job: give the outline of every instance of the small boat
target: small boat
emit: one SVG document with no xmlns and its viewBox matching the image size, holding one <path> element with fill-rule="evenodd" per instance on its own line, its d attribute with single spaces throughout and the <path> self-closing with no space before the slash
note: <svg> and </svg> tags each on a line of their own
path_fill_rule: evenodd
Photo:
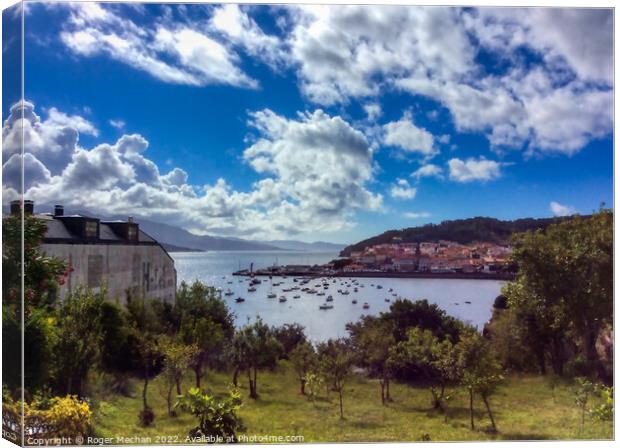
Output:
<svg viewBox="0 0 620 448">
<path fill-rule="evenodd" d="M 245 299 L 241 297 L 238 297 L 234 300 L 238 303 L 244 302 L 245 300 Z"/>
<path fill-rule="evenodd" d="M 279 299 L 279 302 L 282 303 L 287 301 L 287 298 L 285 296 L 281 296 Z"/>
<path fill-rule="evenodd" d="M 341 293 L 344 295 L 349 295 L 350 294 L 348 290 L 346 290 Z"/>
<path fill-rule="evenodd" d="M 261 280 L 259 279 L 252 279 L 250 283 L 252 285 L 256 285 L 261 283 Z"/>
<path fill-rule="evenodd" d="M 393 293 L 392 296 L 396 297 L 397 295 L 397 293 Z"/>
<path fill-rule="evenodd" d="M 319 292 L 318 291 L 317 296 L 325 296 L 325 292 L 321 292 L 323 291 Z"/>
<path fill-rule="evenodd" d="M 234 295 L 234 292 L 229 289 L 224 293 L 225 296 L 229 296 Z"/>
<path fill-rule="evenodd" d="M 353 299 L 352 302 L 352 304 L 356 304 L 359 302 L 355 299 Z"/>
<path fill-rule="evenodd" d="M 377 285 L 377 289 L 382 289 L 383 287 L 381 285 Z"/>
<path fill-rule="evenodd" d="M 326 302 L 331 302 L 333 301 L 333 297 L 331 295 L 326 298 Z"/>
<path fill-rule="evenodd" d="M 254 287 L 249 287 L 248 290 L 248 292 L 255 292 L 256 290 L 256 288 Z"/>
<path fill-rule="evenodd" d="M 467 304 L 471 304 L 471 301 L 466 301 L 463 303 Z"/>
<path fill-rule="evenodd" d="M 232 284 L 233 282 L 232 281 L 228 281 L 227 284 Z"/>
<path fill-rule="evenodd" d="M 388 291 L 389 292 L 393 292 L 393 288 L 389 288 Z"/>
<path fill-rule="evenodd" d="M 390 301 L 390 299 L 389 298 L 385 298 L 385 302 L 389 303 Z"/>
<path fill-rule="evenodd" d="M 354 292 L 358 292 L 358 288 L 356 286 L 354 289 Z"/>
<path fill-rule="evenodd" d="M 294 299 L 298 299 L 302 296 L 298 295 L 294 295 L 293 297 Z"/>
<path fill-rule="evenodd" d="M 366 301 L 363 306 L 363 309 L 369 309 L 370 307 L 368 303 Z"/>
<path fill-rule="evenodd" d="M 333 309 L 333 305 L 325 304 L 323 304 L 319 306 L 319 309 L 324 310 Z"/>
<path fill-rule="evenodd" d="M 271 299 L 272 299 L 277 297 L 278 296 L 274 293 L 271 293 L 266 296 Z"/>
</svg>

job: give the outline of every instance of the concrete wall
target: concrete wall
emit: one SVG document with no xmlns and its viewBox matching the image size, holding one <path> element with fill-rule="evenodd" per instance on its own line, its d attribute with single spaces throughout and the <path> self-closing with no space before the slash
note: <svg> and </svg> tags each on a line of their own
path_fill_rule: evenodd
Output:
<svg viewBox="0 0 620 448">
<path fill-rule="evenodd" d="M 44 244 L 41 249 L 49 255 L 61 258 L 67 261 L 73 269 L 60 291 L 60 297 L 64 298 L 66 294 L 77 286 L 82 285 L 86 286 L 97 292 L 102 287 L 106 287 L 108 298 L 122 305 L 126 304 L 127 296 L 153 298 L 162 299 L 171 303 L 175 301 L 176 287 L 176 271 L 173 261 L 159 245 L 115 245 L 93 244 Z"/>
</svg>

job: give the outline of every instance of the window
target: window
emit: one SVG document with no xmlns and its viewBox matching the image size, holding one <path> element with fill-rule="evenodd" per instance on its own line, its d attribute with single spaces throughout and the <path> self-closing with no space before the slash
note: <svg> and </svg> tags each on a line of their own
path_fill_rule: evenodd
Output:
<svg viewBox="0 0 620 448">
<path fill-rule="evenodd" d="M 85 237 L 93 238 L 98 236 L 98 225 L 96 221 L 86 221 L 85 224 Z"/>
<path fill-rule="evenodd" d="M 88 255 L 88 287 L 93 288 L 100 287 L 101 285 L 103 273 L 104 258 L 103 255 Z"/>
</svg>

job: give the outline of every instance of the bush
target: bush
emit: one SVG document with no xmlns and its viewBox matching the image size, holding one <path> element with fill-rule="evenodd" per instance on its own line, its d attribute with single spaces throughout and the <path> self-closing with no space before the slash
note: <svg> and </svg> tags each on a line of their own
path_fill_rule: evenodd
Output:
<svg viewBox="0 0 620 448">
<path fill-rule="evenodd" d="M 506 309 L 508 306 L 508 304 L 506 296 L 502 295 L 498 295 L 495 300 L 493 306 L 493 308 L 498 309 Z"/>
<path fill-rule="evenodd" d="M 141 410 L 139 414 L 139 418 L 140 424 L 141 426 L 146 427 L 150 426 L 153 422 L 155 418 L 155 414 L 151 408 L 146 408 L 142 410 Z"/>
</svg>

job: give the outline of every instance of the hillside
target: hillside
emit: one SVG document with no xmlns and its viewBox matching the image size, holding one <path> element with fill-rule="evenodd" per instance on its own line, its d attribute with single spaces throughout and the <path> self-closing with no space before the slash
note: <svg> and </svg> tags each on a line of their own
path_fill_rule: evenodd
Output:
<svg viewBox="0 0 620 448">
<path fill-rule="evenodd" d="M 391 230 L 346 247 L 341 252 L 341 256 L 349 256 L 351 252 L 360 251 L 369 246 L 390 243 L 400 236 L 402 242 L 414 242 L 448 240 L 464 244 L 479 241 L 498 243 L 507 242 L 513 233 L 537 229 L 544 229 L 550 225 L 569 218 L 527 218 L 510 221 L 504 221 L 487 217 L 477 217 L 465 219 L 444 221 L 439 224 L 430 224 L 398 230 Z"/>
</svg>

